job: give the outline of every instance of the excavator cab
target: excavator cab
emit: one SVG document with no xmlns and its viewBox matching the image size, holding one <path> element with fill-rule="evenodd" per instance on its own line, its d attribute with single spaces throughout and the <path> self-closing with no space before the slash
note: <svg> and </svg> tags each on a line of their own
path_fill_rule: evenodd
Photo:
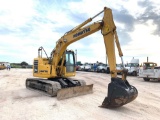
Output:
<svg viewBox="0 0 160 120">
<path fill-rule="evenodd" d="M 64 77 L 65 76 L 70 77 L 75 76 L 76 69 L 75 68 L 75 58 L 74 51 L 70 50 L 66 50 L 63 54 L 58 64 L 60 67 L 61 68 L 57 71 L 59 75 L 62 75 L 62 73 Z"/>
</svg>

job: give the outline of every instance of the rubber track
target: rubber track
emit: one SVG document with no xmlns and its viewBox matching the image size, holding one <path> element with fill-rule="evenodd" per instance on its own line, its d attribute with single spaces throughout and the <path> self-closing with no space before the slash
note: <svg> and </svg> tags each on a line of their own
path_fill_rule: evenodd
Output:
<svg viewBox="0 0 160 120">
<path fill-rule="evenodd" d="M 60 88 L 61 90 L 61 87 L 59 83 L 54 81 L 52 81 L 45 79 L 30 78 L 29 77 L 26 81 L 26 88 L 32 90 L 36 91 L 45 95 L 52 97 L 57 95 L 57 92 Z M 38 85 L 38 84 L 42 83 L 43 85 L 41 86 L 45 86 L 45 90 L 46 90 L 48 91 L 44 91 L 42 88 L 41 90 L 37 88 L 30 87 L 30 83 L 33 82 Z M 29 81 L 29 85 L 27 84 Z"/>
</svg>

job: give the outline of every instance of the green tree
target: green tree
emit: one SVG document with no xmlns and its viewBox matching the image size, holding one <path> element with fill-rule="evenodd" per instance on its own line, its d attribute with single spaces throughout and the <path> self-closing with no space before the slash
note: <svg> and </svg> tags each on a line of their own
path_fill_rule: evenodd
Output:
<svg viewBox="0 0 160 120">
<path fill-rule="evenodd" d="M 28 63 L 24 61 L 22 62 L 21 63 L 22 68 L 26 68 L 28 65 Z"/>
</svg>

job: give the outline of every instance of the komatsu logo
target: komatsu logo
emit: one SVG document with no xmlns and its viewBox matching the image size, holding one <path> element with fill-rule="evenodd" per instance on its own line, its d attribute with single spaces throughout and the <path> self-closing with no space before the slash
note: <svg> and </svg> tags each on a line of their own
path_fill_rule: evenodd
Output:
<svg viewBox="0 0 160 120">
<path fill-rule="evenodd" d="M 90 28 L 88 28 L 84 29 L 84 30 L 77 33 L 73 35 L 73 38 L 77 37 L 81 35 L 90 31 Z"/>
</svg>

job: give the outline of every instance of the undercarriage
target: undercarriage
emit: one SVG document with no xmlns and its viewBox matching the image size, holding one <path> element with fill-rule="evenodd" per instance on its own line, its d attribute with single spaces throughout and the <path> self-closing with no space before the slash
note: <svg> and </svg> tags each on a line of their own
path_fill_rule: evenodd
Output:
<svg viewBox="0 0 160 120">
<path fill-rule="evenodd" d="M 57 99 L 64 99 L 77 96 L 86 94 L 91 93 L 92 93 L 93 84 L 91 85 L 86 85 L 85 81 L 81 80 L 73 80 L 66 78 L 55 78 L 49 79 L 33 78 L 27 78 L 26 81 L 26 86 L 28 89 L 35 90 L 38 92 L 40 92 L 48 96 L 55 97 L 53 96 L 57 96 Z"/>
</svg>

